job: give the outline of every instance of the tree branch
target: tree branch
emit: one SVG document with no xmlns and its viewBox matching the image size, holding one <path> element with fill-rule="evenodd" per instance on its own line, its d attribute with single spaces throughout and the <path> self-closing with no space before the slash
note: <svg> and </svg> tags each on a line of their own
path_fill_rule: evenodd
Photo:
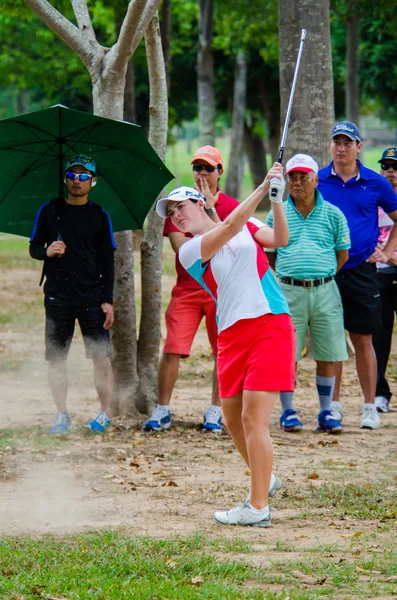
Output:
<svg viewBox="0 0 397 600">
<path fill-rule="evenodd" d="M 122 63 L 126 64 L 139 44 L 151 20 L 154 16 L 160 4 L 161 0 L 131 0 L 128 6 L 127 12 L 121 27 L 118 41 L 112 48 L 106 57 L 108 65 L 112 63 L 112 69 L 119 69 Z"/>
<path fill-rule="evenodd" d="M 95 33 L 93 28 L 87 5 L 86 0 L 71 0 L 71 2 L 76 20 L 80 31 L 84 31 L 84 33 L 88 39 L 96 41 Z"/>
<path fill-rule="evenodd" d="M 80 30 L 49 3 L 48 0 L 24 0 L 27 5 L 42 19 L 44 23 L 58 35 L 81 59 L 89 71 L 91 70 L 93 53 L 93 48 L 89 41 Z M 96 42 L 97 47 L 100 48 L 100 45 Z"/>
</svg>

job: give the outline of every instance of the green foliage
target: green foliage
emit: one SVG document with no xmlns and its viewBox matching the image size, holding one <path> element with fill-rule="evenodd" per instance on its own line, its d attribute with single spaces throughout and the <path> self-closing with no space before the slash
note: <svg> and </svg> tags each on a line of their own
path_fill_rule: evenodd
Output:
<svg viewBox="0 0 397 600">
<path fill-rule="evenodd" d="M 397 106 L 395 100 L 397 93 L 397 65 L 395 59 L 395 55 L 397 44 L 397 31 L 395 25 L 395 4 L 382 0 L 375 3 L 369 0 L 360 0 L 360 2 L 351 2 L 351 0 L 331 0 L 331 25 L 335 94 L 336 113 L 338 117 L 344 116 L 344 97 L 346 70 L 346 21 L 353 14 L 357 14 L 361 17 L 360 24 L 360 36 L 359 53 L 360 59 L 359 76 L 361 112 L 373 112 L 383 119 L 393 122 L 397 122 Z"/>
</svg>

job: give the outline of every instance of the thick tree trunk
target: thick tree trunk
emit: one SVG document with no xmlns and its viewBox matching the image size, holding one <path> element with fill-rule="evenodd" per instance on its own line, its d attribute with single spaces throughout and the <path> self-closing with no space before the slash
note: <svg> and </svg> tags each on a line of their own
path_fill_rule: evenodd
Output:
<svg viewBox="0 0 397 600">
<path fill-rule="evenodd" d="M 199 133 L 200 145 L 215 145 L 215 105 L 214 82 L 214 71 L 212 51 L 212 40 L 213 18 L 214 0 L 200 0 L 199 6 L 200 10 L 199 41 L 199 46 L 197 58 L 197 70 L 199 129 Z"/>
<path fill-rule="evenodd" d="M 162 234 L 163 222 L 154 210 L 150 210 L 144 232 L 144 237 L 141 249 L 142 312 L 140 324 L 138 350 L 138 369 L 140 385 L 137 407 L 142 413 L 147 413 L 157 400 L 157 378 L 159 347 L 161 338 L 161 313 L 162 291 L 161 287 L 163 238 Z M 146 51 L 149 72 L 150 86 L 150 104 L 149 108 L 150 120 L 149 140 L 162 160 L 165 159 L 167 140 L 168 117 L 167 82 L 162 49 L 160 30 L 157 16 L 151 22 L 145 35 Z"/>
<path fill-rule="evenodd" d="M 114 299 L 115 322 L 111 330 L 111 334 L 113 354 L 113 364 L 115 383 L 112 410 L 114 414 L 134 414 L 138 388 L 137 361 L 137 333 L 136 318 L 134 272 L 133 240 L 131 231 L 117 232 L 115 236 L 117 247 L 115 265 L 115 276 Z M 106 116 L 110 118 L 122 120 L 123 116 L 124 82 L 119 80 L 113 81 L 109 79 L 99 81 L 93 88 L 94 112 L 98 115 Z"/>
<path fill-rule="evenodd" d="M 246 102 L 247 74 L 247 59 L 243 52 L 239 51 L 236 57 L 235 79 L 234 86 L 234 95 L 232 121 L 231 144 L 230 155 L 225 190 L 226 194 L 237 199 L 240 194 L 243 171 L 242 165 L 243 165 L 242 157 L 243 151 L 244 127 L 244 122 Z"/>
<path fill-rule="evenodd" d="M 250 168 L 253 187 L 254 189 L 262 183 L 265 177 L 267 172 L 266 155 L 263 137 L 255 132 L 255 120 L 249 124 L 245 124 L 244 131 L 244 146 Z M 267 195 L 259 205 L 258 210 L 269 210 L 270 202 Z"/>
<path fill-rule="evenodd" d="M 345 82 L 346 104 L 346 118 L 351 121 L 359 125 L 359 111 L 360 107 L 359 96 L 359 41 L 360 15 L 353 13 L 347 18 L 346 25 L 346 77 Z"/>
<path fill-rule="evenodd" d="M 307 28 L 308 32 L 303 51 L 302 59 L 291 116 L 284 158 L 284 163 L 294 154 L 299 152 L 311 154 L 321 167 L 329 162 L 329 145 L 330 133 L 334 119 L 334 106 L 330 33 L 330 17 L 329 0 L 279 0 L 279 43 L 281 114 L 284 120 L 289 99 L 302 28 Z"/>
</svg>

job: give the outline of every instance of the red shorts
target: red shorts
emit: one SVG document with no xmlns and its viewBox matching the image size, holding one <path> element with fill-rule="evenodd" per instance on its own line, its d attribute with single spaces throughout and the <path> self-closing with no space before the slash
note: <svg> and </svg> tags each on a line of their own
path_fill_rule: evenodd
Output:
<svg viewBox="0 0 397 600">
<path fill-rule="evenodd" d="M 206 319 L 206 326 L 209 340 L 214 356 L 217 352 L 216 303 L 207 291 L 203 290 L 192 290 L 184 288 L 180 286 L 175 286 L 172 291 L 171 300 L 166 311 L 165 316 L 167 335 L 163 353 L 168 353 L 179 354 L 184 358 L 189 356 L 193 340 L 204 315 Z"/>
<path fill-rule="evenodd" d="M 293 325 L 291 317 L 286 314 L 266 314 L 257 318 L 240 320 L 219 334 L 218 343 L 218 368 L 219 394 L 222 399 L 240 394 L 243 390 L 264 391 L 294 391 L 295 367 L 295 338 Z"/>
</svg>

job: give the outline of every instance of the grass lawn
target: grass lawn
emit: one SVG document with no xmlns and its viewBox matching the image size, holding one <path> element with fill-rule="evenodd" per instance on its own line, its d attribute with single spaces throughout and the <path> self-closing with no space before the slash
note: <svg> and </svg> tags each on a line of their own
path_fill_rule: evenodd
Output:
<svg viewBox="0 0 397 600">
<path fill-rule="evenodd" d="M 396 550 L 390 537 L 380 552 L 375 540 L 367 539 L 367 544 L 375 550 L 370 555 L 363 552 L 359 537 L 353 538 L 348 548 L 343 549 L 336 544 L 314 546 L 301 551 L 298 556 L 292 549 L 275 543 L 264 556 L 238 536 L 230 540 L 220 537 L 210 538 L 199 534 L 183 539 L 177 537 L 162 540 L 131 536 L 121 531 L 105 531 L 99 534 L 78 535 L 61 538 L 46 536 L 40 539 L 24 538 L 8 538 L 0 540 L 0 597 L 4 600 L 35 600 L 39 598 L 79 600 L 142 600 L 241 599 L 264 600 L 288 599 L 305 600 L 323 597 L 340 599 L 391 598 L 397 593 L 397 573 Z M 281 551 L 284 557 L 280 560 L 276 557 Z"/>
</svg>

